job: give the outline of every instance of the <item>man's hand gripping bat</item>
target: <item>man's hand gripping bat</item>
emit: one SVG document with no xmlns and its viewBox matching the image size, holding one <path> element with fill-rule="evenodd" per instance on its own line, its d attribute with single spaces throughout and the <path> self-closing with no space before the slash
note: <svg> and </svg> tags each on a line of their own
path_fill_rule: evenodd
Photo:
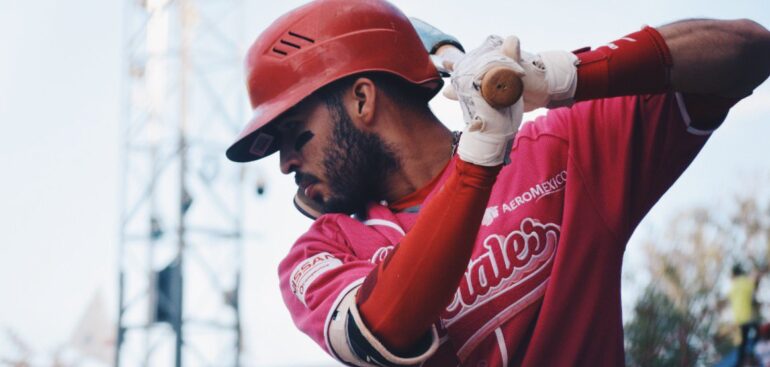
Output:
<svg viewBox="0 0 770 367">
<path fill-rule="evenodd" d="M 491 106 L 498 109 L 509 107 L 519 100 L 523 91 L 523 85 L 522 80 L 517 72 L 508 67 L 502 66 L 495 66 L 485 73 L 479 85 L 481 94 L 485 101 Z M 433 58 L 439 69 L 444 75 L 451 76 L 455 64 L 464 56 L 463 52 L 452 44 L 445 44 L 437 49 Z M 514 44 L 510 41 L 506 40 L 503 45 L 504 51 L 506 53 L 505 47 L 514 47 L 518 48 L 518 43 Z M 449 87 L 446 93 L 448 98 L 453 99 L 457 99 Z"/>
</svg>

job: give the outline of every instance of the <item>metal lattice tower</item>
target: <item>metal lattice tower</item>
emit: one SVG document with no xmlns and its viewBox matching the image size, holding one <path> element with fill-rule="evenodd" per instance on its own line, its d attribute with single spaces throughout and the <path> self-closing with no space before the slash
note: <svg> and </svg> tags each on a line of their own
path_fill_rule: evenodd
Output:
<svg viewBox="0 0 770 367">
<path fill-rule="evenodd" d="M 125 11 L 125 63 L 126 76 L 121 137 L 123 144 L 123 177 L 119 263 L 119 309 L 116 366 L 174 365 L 179 366 L 240 365 L 241 331 L 238 297 L 242 246 L 243 171 L 236 165 L 227 163 L 224 152 L 231 139 L 236 136 L 243 121 L 246 102 L 242 92 L 241 60 L 238 43 L 242 22 L 242 0 L 127 0 Z"/>
</svg>

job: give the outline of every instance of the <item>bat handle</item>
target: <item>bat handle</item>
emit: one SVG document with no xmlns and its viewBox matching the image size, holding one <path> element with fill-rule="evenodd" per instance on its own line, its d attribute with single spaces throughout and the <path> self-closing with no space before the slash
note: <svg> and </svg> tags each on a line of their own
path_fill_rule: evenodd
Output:
<svg viewBox="0 0 770 367">
<path fill-rule="evenodd" d="M 509 68 L 498 66 L 487 71 L 482 79 L 481 86 L 481 94 L 485 101 L 491 106 L 498 109 L 508 107 L 514 104 L 521 97 L 523 90 L 523 82 L 516 72 Z"/>
<path fill-rule="evenodd" d="M 520 77 L 511 69 L 501 66 L 490 69 L 482 78 L 481 87 L 481 95 L 489 105 L 495 108 L 505 108 L 511 106 L 521 97 L 523 90 L 523 83 Z M 453 45 L 447 44 L 441 46 L 435 53 L 437 63 L 437 67 L 446 72 L 451 72 L 453 64 L 459 60 L 464 55 L 462 51 Z"/>
</svg>

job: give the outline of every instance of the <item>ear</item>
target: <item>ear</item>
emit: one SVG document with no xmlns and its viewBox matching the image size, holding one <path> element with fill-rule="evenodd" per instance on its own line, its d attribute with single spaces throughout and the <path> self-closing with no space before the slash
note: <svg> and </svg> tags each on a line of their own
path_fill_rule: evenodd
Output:
<svg viewBox="0 0 770 367">
<path fill-rule="evenodd" d="M 362 129 L 365 129 L 373 125 L 377 99 L 377 89 L 373 81 L 369 78 L 361 77 L 356 80 L 352 85 L 349 91 L 349 103 L 346 103 L 349 115 L 353 121 L 355 125 Z"/>
</svg>

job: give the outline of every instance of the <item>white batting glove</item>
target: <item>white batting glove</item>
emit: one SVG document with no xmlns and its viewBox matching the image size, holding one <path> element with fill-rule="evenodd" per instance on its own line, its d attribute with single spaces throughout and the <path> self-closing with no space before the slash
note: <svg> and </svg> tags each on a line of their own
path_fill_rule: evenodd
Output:
<svg viewBox="0 0 770 367">
<path fill-rule="evenodd" d="M 524 111 L 528 112 L 538 108 L 553 108 L 572 105 L 577 85 L 577 69 L 578 57 L 569 51 L 548 51 L 537 54 L 532 54 L 522 51 L 520 59 L 516 59 L 526 71 L 522 80 L 524 87 L 523 97 L 524 101 Z"/>
<path fill-rule="evenodd" d="M 520 99 L 510 107 L 499 109 L 491 107 L 481 96 L 480 85 L 485 73 L 494 67 L 503 66 L 511 69 L 521 76 L 525 71 L 515 60 L 519 59 L 518 38 L 510 37 L 507 46 L 511 50 L 502 51 L 503 39 L 498 36 L 489 36 L 480 47 L 469 52 L 452 66 L 454 70 L 451 79 L 451 88 L 447 88 L 447 96 L 453 99 L 459 99 L 466 125 L 458 145 L 458 156 L 464 161 L 484 166 L 496 166 L 507 162 L 513 140 L 522 120 L 524 101 Z"/>
</svg>

